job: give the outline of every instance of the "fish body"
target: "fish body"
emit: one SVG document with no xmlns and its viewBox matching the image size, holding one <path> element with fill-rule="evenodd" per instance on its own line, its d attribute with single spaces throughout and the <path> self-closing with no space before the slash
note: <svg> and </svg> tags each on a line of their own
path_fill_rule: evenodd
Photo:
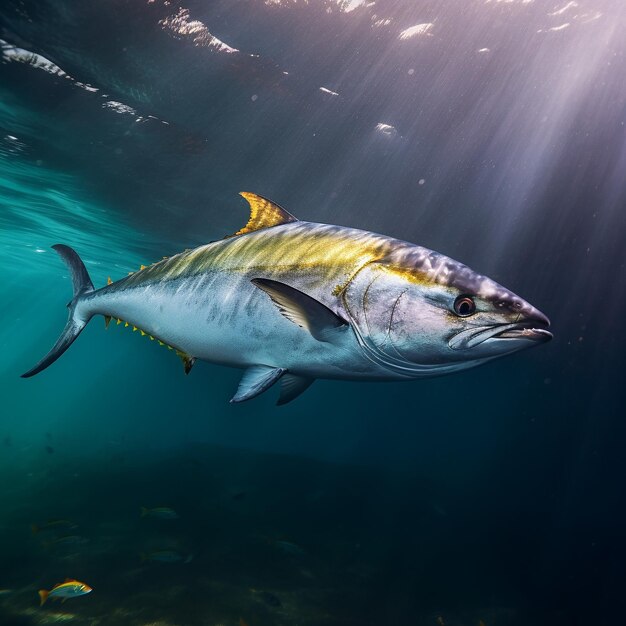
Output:
<svg viewBox="0 0 626 626">
<path fill-rule="evenodd" d="M 72 579 L 67 579 L 64 583 L 56 584 L 50 591 L 44 590 L 39 590 L 40 604 L 41 607 L 48 599 L 60 600 L 64 601 L 68 599 L 85 595 L 91 592 L 92 588 L 88 585 L 79 581 Z"/>
<path fill-rule="evenodd" d="M 82 545 L 88 543 L 88 539 L 82 536 L 76 535 L 68 535 L 64 536 L 58 537 L 44 543 L 44 545 L 48 547 L 53 546 L 73 546 Z"/>
<path fill-rule="evenodd" d="M 141 553 L 141 561 L 147 561 L 165 563 L 177 563 L 181 562 L 188 563 L 193 559 L 193 554 L 185 555 L 175 550 L 165 549 L 167 550 L 159 550 L 147 553 Z"/>
<path fill-rule="evenodd" d="M 259 591 L 258 594 L 262 601 L 268 605 L 275 608 L 282 606 L 282 603 L 278 597 L 274 594 L 270 592 L 266 591 Z"/>
<path fill-rule="evenodd" d="M 36 534 L 43 531 L 56 531 L 60 529 L 71 530 L 78 528 L 78 525 L 70 520 L 64 519 L 51 519 L 44 523 L 40 524 L 31 524 L 31 530 L 33 534 Z"/>
<path fill-rule="evenodd" d="M 197 359 L 246 369 L 233 401 L 237 402 L 254 397 L 281 379 L 281 404 L 295 398 L 317 378 L 357 380 L 404 380 L 455 372 L 550 339 L 548 318 L 527 302 L 490 279 L 441 254 L 404 241 L 358 229 L 300 221 L 280 207 L 258 195 L 243 193 L 252 208 L 249 223 L 233 236 L 167 258 L 100 289 L 94 289 L 79 256 L 67 246 L 54 246 L 73 272 L 74 291 L 68 324 L 57 344 L 25 377 L 39 372 L 59 357 L 94 315 L 101 314 L 175 349 L 184 361 L 187 373 Z"/>
<path fill-rule="evenodd" d="M 151 517 L 161 519 L 171 520 L 178 519 L 179 517 L 178 513 L 173 509 L 169 507 L 159 507 L 151 508 L 141 507 L 141 517 Z"/>
<path fill-rule="evenodd" d="M 273 543 L 276 547 L 285 553 L 294 556 L 305 556 L 305 551 L 301 547 L 294 543 L 289 541 L 283 540 L 277 540 Z"/>
</svg>

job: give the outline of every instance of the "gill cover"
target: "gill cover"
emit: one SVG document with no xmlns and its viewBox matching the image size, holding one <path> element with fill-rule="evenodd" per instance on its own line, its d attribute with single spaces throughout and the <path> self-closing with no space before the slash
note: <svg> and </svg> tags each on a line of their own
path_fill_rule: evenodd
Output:
<svg viewBox="0 0 626 626">
<path fill-rule="evenodd" d="M 402 298 L 407 289 L 406 282 L 397 275 L 388 271 L 384 262 L 372 262 L 360 269 L 342 292 L 343 303 L 359 343 L 370 360 L 398 373 L 410 376 L 415 374 L 415 364 L 410 363 L 397 349 L 393 321 L 396 310 L 401 304 Z"/>
<path fill-rule="evenodd" d="M 471 367 L 472 361 L 451 361 L 442 357 L 442 351 L 450 350 L 442 341 L 442 337 L 449 333 L 449 317 L 435 302 L 439 289 L 434 284 L 421 284 L 416 276 L 409 278 L 407 273 L 383 259 L 366 265 L 353 278 L 342 292 L 344 306 L 358 341 L 367 357 L 373 362 L 396 374 L 410 378 L 440 375 Z"/>
</svg>

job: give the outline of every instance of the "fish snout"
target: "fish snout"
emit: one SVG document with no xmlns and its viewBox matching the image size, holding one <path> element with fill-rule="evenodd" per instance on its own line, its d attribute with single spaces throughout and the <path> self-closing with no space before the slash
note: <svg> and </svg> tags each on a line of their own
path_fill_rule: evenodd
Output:
<svg viewBox="0 0 626 626">
<path fill-rule="evenodd" d="M 529 322 L 535 323 L 539 327 L 546 329 L 551 325 L 549 318 L 543 313 L 539 310 L 531 305 L 528 305 L 528 310 L 523 310 L 524 317 L 524 321 Z"/>
<path fill-rule="evenodd" d="M 522 311 L 523 315 L 521 322 L 522 329 L 527 338 L 542 342 L 550 341 L 553 337 L 553 334 L 547 330 L 551 324 L 549 318 L 537 308 L 527 303 L 527 309 Z"/>
<path fill-rule="evenodd" d="M 514 323 L 503 325 L 501 331 L 494 335 L 495 338 L 502 339 L 520 339 L 529 340 L 535 342 L 545 342 L 550 341 L 553 337 L 552 333 L 547 329 L 550 327 L 550 321 L 548 317 L 535 307 L 524 301 L 515 302 L 514 308 L 518 311 L 518 316 Z"/>
<path fill-rule="evenodd" d="M 545 341 L 552 339 L 552 334 L 547 330 L 550 326 L 550 320 L 545 314 L 528 302 L 511 293 L 512 296 L 507 304 L 502 303 L 498 306 L 505 306 L 510 312 L 505 330 L 514 329 L 520 331 L 524 330 L 525 339 L 541 339 Z M 503 338 L 507 336 L 505 332 L 500 335 Z"/>
</svg>

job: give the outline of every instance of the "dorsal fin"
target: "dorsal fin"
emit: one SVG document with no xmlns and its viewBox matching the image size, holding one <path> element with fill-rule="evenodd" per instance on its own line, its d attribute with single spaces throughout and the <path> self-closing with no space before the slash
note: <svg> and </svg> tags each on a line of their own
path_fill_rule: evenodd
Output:
<svg viewBox="0 0 626 626">
<path fill-rule="evenodd" d="M 245 227 L 236 232 L 234 236 L 241 235 L 255 231 L 279 225 L 298 221 L 297 218 L 278 205 L 263 197 L 253 193 L 247 192 L 240 192 L 240 195 L 246 199 L 250 206 L 250 217 Z"/>
</svg>

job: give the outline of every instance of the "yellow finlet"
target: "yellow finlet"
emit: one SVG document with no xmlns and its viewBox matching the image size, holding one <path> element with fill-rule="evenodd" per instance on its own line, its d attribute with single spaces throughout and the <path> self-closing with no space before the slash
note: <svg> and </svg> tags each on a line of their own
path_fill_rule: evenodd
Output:
<svg viewBox="0 0 626 626">
<path fill-rule="evenodd" d="M 105 329 L 108 329 L 110 323 L 112 318 L 108 315 L 106 315 L 104 316 L 105 324 Z"/>
<path fill-rule="evenodd" d="M 116 324 L 119 325 L 123 322 L 122 321 L 121 319 L 117 319 L 117 320 Z"/>
<path fill-rule="evenodd" d="M 113 284 L 111 283 L 113 282 L 110 276 L 108 277 L 107 278 L 107 285 Z"/>
<path fill-rule="evenodd" d="M 146 266 L 142 264 L 140 266 L 140 270 L 142 270 L 146 269 L 147 266 Z"/>
<path fill-rule="evenodd" d="M 125 327 L 128 327 L 129 325 L 128 321 L 127 323 L 126 321 L 124 324 Z"/>
<path fill-rule="evenodd" d="M 240 195 L 246 199 L 250 206 L 250 217 L 245 227 L 236 232 L 234 236 L 240 235 L 282 224 L 298 221 L 294 216 L 278 205 L 263 197 L 253 193 L 247 192 L 240 192 Z"/>
</svg>

